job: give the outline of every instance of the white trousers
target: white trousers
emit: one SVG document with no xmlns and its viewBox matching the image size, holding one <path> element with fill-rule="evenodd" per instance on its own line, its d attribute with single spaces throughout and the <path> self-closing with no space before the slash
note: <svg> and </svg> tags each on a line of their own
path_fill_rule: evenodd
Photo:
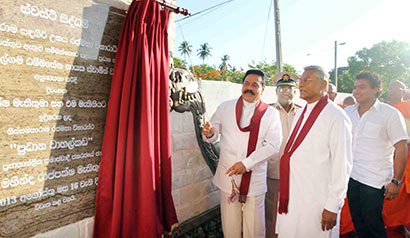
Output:
<svg viewBox="0 0 410 238">
<path fill-rule="evenodd" d="M 248 196 L 246 202 L 243 204 L 236 199 L 236 201 L 232 203 L 228 203 L 228 198 L 230 194 L 220 191 L 221 195 L 220 207 L 221 209 L 222 225 L 224 237 L 229 238 L 242 238 L 241 233 L 243 228 L 243 238 L 265 238 L 265 193 L 257 196 Z"/>
<path fill-rule="evenodd" d="M 327 236 L 324 237 L 335 238 L 339 238 L 340 236 L 340 218 L 341 212 L 340 210 L 337 214 L 337 222 L 335 226 L 329 231 Z M 289 235 L 285 233 L 286 234 L 279 234 L 278 236 L 279 238 L 283 238 L 290 237 Z M 298 238 L 297 235 L 295 236 Z M 320 227 L 320 224 L 319 225 Z"/>
</svg>

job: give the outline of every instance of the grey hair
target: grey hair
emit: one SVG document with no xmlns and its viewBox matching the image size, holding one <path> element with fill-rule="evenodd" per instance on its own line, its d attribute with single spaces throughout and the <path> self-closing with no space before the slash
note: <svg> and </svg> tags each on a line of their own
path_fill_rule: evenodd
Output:
<svg viewBox="0 0 410 238">
<path fill-rule="evenodd" d="M 320 80 L 324 80 L 328 82 L 329 78 L 329 75 L 323 67 L 315 65 L 312 65 L 304 67 L 305 72 L 307 70 L 312 70 L 316 72 L 317 72 L 318 76 L 318 77 Z"/>
</svg>

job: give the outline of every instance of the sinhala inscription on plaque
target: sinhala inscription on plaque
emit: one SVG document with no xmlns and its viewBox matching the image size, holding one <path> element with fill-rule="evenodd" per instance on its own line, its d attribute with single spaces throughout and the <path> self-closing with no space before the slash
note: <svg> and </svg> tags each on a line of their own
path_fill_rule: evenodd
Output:
<svg viewBox="0 0 410 238">
<path fill-rule="evenodd" d="M 95 195 L 106 112 L 118 41 L 125 13 L 90 0 L 57 1 L 49 0 L 40 1 L 30 0 L 0 0 L 0 186 L 0 237 L 27 237 L 93 216 Z"/>
</svg>

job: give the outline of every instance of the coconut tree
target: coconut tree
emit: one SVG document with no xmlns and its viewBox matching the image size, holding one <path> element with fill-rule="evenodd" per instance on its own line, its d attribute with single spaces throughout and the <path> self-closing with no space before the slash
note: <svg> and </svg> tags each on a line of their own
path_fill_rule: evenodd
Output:
<svg viewBox="0 0 410 238">
<path fill-rule="evenodd" d="M 178 48 L 179 52 L 184 56 L 184 60 L 186 63 L 186 55 L 189 55 L 192 51 L 192 45 L 190 45 L 187 41 L 183 41 Z"/>
<path fill-rule="evenodd" d="M 221 59 L 222 63 L 219 65 L 219 69 L 222 71 L 221 74 L 225 81 L 226 81 L 226 76 L 225 78 L 226 72 L 229 70 L 227 69 L 232 67 L 230 66 L 232 65 L 228 64 L 228 62 L 230 59 L 229 55 L 227 55 L 225 54 Z"/>
<path fill-rule="evenodd" d="M 208 57 L 212 55 L 211 54 L 210 52 L 212 48 L 210 47 L 208 43 L 203 43 L 205 44 L 200 45 L 200 49 L 199 47 L 198 52 L 197 57 L 198 55 L 201 60 L 202 58 L 202 64 L 204 64 L 204 60 Z"/>
</svg>

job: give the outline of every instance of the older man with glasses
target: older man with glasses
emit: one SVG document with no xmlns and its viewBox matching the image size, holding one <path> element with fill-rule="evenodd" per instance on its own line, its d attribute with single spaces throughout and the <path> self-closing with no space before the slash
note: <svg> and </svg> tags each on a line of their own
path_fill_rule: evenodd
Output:
<svg viewBox="0 0 410 238">
<path fill-rule="evenodd" d="M 279 161 L 280 157 L 283 153 L 290 131 L 293 119 L 297 110 L 302 107 L 293 102 L 293 99 L 296 93 L 296 81 L 298 77 L 295 73 L 283 72 L 274 77 L 279 79 L 276 84 L 276 93 L 278 98 L 277 102 L 271 105 L 273 107 L 279 111 L 280 118 L 281 122 L 283 139 L 280 150 L 280 154 L 277 154 L 268 160 L 268 166 L 267 180 L 268 190 L 266 194 L 265 203 L 266 231 L 266 238 L 274 238 L 278 236 L 275 233 L 279 187 Z"/>
<path fill-rule="evenodd" d="M 278 213 L 276 230 L 280 237 L 293 238 L 306 237 L 327 238 L 331 235 L 329 231 L 337 224 L 337 215 L 341 210 L 347 189 L 347 185 L 352 165 L 352 147 L 351 122 L 341 107 L 329 100 L 326 93 L 328 84 L 328 73 L 320 66 L 309 66 L 304 68 L 304 72 L 299 80 L 300 97 L 306 101 L 307 105 L 296 113 L 289 138 L 286 144 L 284 152 L 280 160 L 280 187 Z"/>
</svg>

